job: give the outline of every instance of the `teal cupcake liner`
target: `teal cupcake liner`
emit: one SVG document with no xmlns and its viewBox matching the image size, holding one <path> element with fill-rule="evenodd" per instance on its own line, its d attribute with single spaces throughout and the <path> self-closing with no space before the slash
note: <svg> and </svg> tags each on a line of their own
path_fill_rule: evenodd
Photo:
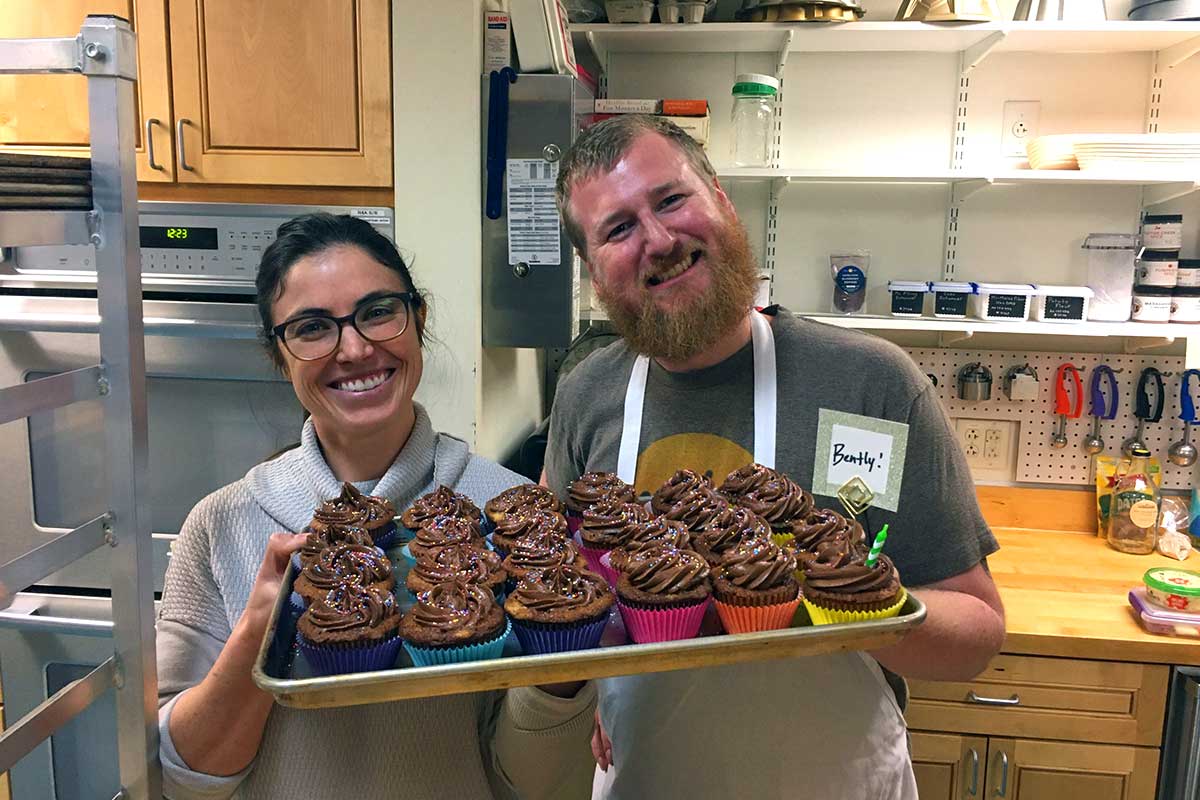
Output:
<svg viewBox="0 0 1200 800">
<path fill-rule="evenodd" d="M 425 647 L 414 645 L 407 641 L 403 641 L 403 646 L 416 667 L 469 662 L 499 658 L 503 651 L 505 642 L 512 629 L 512 623 L 506 620 L 504 631 L 494 639 L 484 642 L 465 646 Z"/>
</svg>

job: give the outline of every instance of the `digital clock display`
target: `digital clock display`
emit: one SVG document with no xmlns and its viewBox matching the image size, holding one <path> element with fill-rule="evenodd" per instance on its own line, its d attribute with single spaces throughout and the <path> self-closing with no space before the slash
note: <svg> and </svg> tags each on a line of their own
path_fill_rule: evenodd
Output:
<svg viewBox="0 0 1200 800">
<path fill-rule="evenodd" d="M 147 248 L 214 250 L 218 249 L 218 230 L 214 228 L 184 227 L 162 227 L 140 226 L 140 247 Z"/>
</svg>

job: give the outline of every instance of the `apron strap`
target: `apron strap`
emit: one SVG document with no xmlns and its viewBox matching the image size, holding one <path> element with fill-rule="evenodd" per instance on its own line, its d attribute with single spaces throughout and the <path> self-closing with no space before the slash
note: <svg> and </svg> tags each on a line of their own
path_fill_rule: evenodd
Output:
<svg viewBox="0 0 1200 800">
<path fill-rule="evenodd" d="M 634 485 L 643 414 L 643 408 L 649 363 L 649 357 L 640 354 L 635 360 L 627 388 L 624 409 L 623 427 L 618 457 L 617 470 L 618 477 L 630 485 Z"/>
</svg>

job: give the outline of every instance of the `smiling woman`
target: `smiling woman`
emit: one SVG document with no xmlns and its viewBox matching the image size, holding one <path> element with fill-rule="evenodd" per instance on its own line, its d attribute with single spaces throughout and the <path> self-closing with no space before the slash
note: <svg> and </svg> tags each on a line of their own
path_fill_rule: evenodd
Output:
<svg viewBox="0 0 1200 800">
<path fill-rule="evenodd" d="M 279 707 L 252 682 L 250 671 L 283 581 L 288 558 L 305 540 L 302 531 L 315 507 L 338 494 L 343 480 L 402 509 L 441 484 L 481 505 L 523 478 L 470 453 L 464 442 L 434 431 L 426 411 L 412 399 L 422 376 L 426 306 L 395 246 L 363 220 L 319 213 L 285 222 L 263 258 L 256 282 L 264 345 L 309 414 L 299 447 L 255 467 L 245 477 L 202 500 L 190 514 L 172 550 L 157 628 L 161 749 L 165 795 L 178 800 L 204 798 L 353 797 L 572 797 L 575 785 L 588 786 L 592 767 L 588 747 L 596 691 L 589 685 L 570 698 L 554 696 L 535 688 L 334 709 L 298 711 Z"/>
</svg>

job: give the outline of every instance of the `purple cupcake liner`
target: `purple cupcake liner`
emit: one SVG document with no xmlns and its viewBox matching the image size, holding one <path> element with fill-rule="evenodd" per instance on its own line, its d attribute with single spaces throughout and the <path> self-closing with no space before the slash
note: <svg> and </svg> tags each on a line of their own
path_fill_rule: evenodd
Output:
<svg viewBox="0 0 1200 800">
<path fill-rule="evenodd" d="M 639 608 L 627 605 L 618 599 L 618 606 L 627 631 L 631 639 L 637 643 L 648 643 L 680 640 L 693 638 L 697 635 L 712 597 L 708 597 L 698 604 L 676 608 L 656 609 Z"/>
<path fill-rule="evenodd" d="M 316 645 L 305 639 L 301 634 L 297 638 L 300 651 L 304 656 L 314 673 L 321 676 L 385 670 L 394 667 L 401 645 L 400 636 L 394 635 L 373 645 L 336 644 Z"/>
<path fill-rule="evenodd" d="M 620 576 L 619 572 L 611 566 L 611 550 L 605 551 L 599 559 L 599 572 L 607 581 L 611 587 L 615 588 Z"/>
<path fill-rule="evenodd" d="M 395 545 L 397 540 L 397 529 L 394 523 L 390 523 L 378 531 L 372 531 L 371 533 L 373 544 L 382 551 L 389 549 Z"/>
<path fill-rule="evenodd" d="M 608 616 L 606 612 L 600 619 L 579 624 L 557 626 L 513 620 L 512 627 L 526 655 L 542 654 L 592 649 L 598 647 L 608 621 Z"/>
<path fill-rule="evenodd" d="M 297 577 L 303 568 L 303 566 L 298 549 L 291 554 L 290 559 L 293 571 Z"/>
<path fill-rule="evenodd" d="M 469 662 L 499 658 L 503 651 L 505 642 L 512 629 L 512 623 L 506 620 L 504 631 L 492 640 L 472 645 L 444 647 L 425 647 L 414 645 L 406 641 L 402 645 L 416 667 Z"/>
<path fill-rule="evenodd" d="M 299 593 L 294 591 L 290 593 L 288 600 L 288 608 L 296 616 L 303 614 L 307 607 L 308 603 Z"/>
</svg>

